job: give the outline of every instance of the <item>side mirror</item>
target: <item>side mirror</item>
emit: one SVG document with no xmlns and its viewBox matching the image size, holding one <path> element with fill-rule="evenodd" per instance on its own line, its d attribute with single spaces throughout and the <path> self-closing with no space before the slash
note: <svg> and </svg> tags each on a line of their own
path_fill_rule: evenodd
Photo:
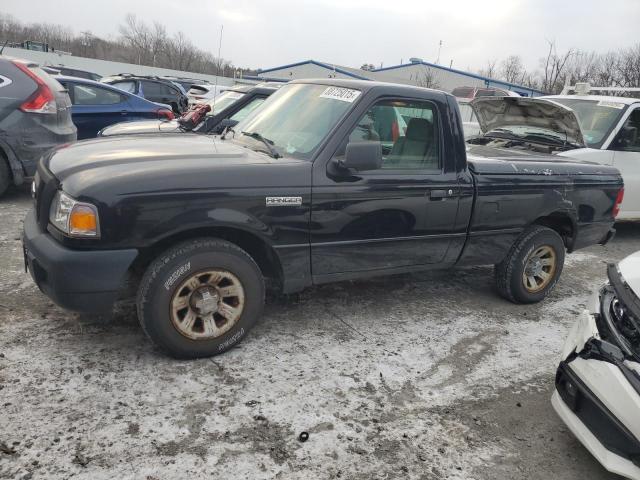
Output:
<svg viewBox="0 0 640 480">
<path fill-rule="evenodd" d="M 230 119 L 231 118 L 224 118 L 219 124 L 220 127 L 222 128 L 233 127 L 236 125 L 237 125 L 238 121 Z"/>
<path fill-rule="evenodd" d="M 358 171 L 375 170 L 380 168 L 382 164 L 382 147 L 380 142 L 374 141 L 366 141 L 364 142 L 352 142 L 347 144 L 346 148 L 345 157 L 340 162 L 340 166 L 347 169 Z"/>
<path fill-rule="evenodd" d="M 233 127 L 238 124 L 238 121 L 230 119 L 231 118 L 225 118 L 220 122 L 216 128 L 216 133 L 221 133 L 227 128 Z"/>
</svg>

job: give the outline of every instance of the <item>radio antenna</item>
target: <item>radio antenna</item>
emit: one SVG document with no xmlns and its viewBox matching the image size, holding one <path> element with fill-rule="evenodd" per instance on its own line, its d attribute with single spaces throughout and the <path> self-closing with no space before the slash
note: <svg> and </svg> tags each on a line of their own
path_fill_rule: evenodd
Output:
<svg viewBox="0 0 640 480">
<path fill-rule="evenodd" d="M 219 40 L 219 47 L 218 52 L 217 63 L 216 76 L 214 86 L 214 95 L 213 102 L 211 110 L 212 115 L 216 115 L 215 109 L 216 99 L 218 95 L 218 80 L 220 72 L 220 68 L 222 60 L 221 55 L 221 49 L 223 33 L 223 25 L 221 25 L 220 35 Z"/>
</svg>

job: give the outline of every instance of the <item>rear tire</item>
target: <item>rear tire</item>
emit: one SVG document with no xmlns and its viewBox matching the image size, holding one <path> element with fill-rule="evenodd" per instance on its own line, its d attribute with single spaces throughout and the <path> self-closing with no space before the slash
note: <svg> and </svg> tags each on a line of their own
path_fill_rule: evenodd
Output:
<svg viewBox="0 0 640 480">
<path fill-rule="evenodd" d="M 256 323 L 262 313 L 265 294 L 264 280 L 261 271 L 252 258 L 243 249 L 223 240 L 202 238 L 181 243 L 160 255 L 148 268 L 140 284 L 137 299 L 138 318 L 144 331 L 152 341 L 170 355 L 180 358 L 195 358 L 213 356 L 230 349 L 242 339 Z"/>
<path fill-rule="evenodd" d="M 495 266 L 496 285 L 500 295 L 514 303 L 535 303 L 544 299 L 554 288 L 559 278 L 563 268 L 565 255 L 565 245 L 559 234 L 550 228 L 539 225 L 535 225 L 526 230 L 513 245 L 506 257 L 501 263 Z"/>
<path fill-rule="evenodd" d="M 11 183 L 12 179 L 10 169 L 8 164 L 6 160 L 5 160 L 0 153 L 0 197 L 4 195 L 9 187 Z"/>
</svg>

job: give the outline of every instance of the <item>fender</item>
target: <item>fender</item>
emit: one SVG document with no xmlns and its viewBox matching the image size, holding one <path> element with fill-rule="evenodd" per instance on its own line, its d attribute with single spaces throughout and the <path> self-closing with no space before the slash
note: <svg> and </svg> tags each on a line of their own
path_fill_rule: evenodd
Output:
<svg viewBox="0 0 640 480">
<path fill-rule="evenodd" d="M 10 167 L 12 174 L 12 178 L 14 185 L 20 185 L 24 183 L 25 177 L 22 165 L 12 149 L 4 140 L 0 139 L 0 149 L 5 155 Z"/>
<path fill-rule="evenodd" d="M 207 210 L 206 220 L 190 221 L 182 216 L 168 220 L 160 229 L 163 233 L 159 236 L 150 236 L 154 239 L 151 244 L 140 246 L 141 249 L 156 249 L 165 247 L 179 241 L 199 236 L 216 236 L 237 244 L 253 257 L 262 268 L 263 252 L 267 253 L 267 261 L 271 257 L 275 262 L 271 263 L 282 283 L 282 293 L 289 293 L 297 292 L 312 284 L 309 256 L 310 244 L 278 244 L 274 238 L 274 233 L 271 228 L 255 216 L 240 210 L 224 208 Z"/>
</svg>

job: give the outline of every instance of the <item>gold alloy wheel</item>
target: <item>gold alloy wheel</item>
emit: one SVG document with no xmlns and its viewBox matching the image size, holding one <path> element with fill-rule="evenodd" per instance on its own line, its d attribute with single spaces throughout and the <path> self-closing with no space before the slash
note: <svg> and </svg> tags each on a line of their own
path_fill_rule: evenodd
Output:
<svg viewBox="0 0 640 480">
<path fill-rule="evenodd" d="M 534 250 L 527 258 L 525 264 L 525 268 L 523 272 L 523 284 L 528 293 L 537 293 L 547 287 L 552 280 L 555 274 L 557 266 L 557 256 L 554 249 L 547 245 L 543 245 Z"/>
<path fill-rule="evenodd" d="M 175 291 L 171 300 L 170 311 L 173 326 L 185 337 L 196 340 L 207 340 L 219 337 L 233 327 L 239 320 L 243 312 L 245 301 L 244 290 L 238 278 L 230 272 L 223 270 L 208 270 L 194 274 L 185 280 Z"/>
</svg>

